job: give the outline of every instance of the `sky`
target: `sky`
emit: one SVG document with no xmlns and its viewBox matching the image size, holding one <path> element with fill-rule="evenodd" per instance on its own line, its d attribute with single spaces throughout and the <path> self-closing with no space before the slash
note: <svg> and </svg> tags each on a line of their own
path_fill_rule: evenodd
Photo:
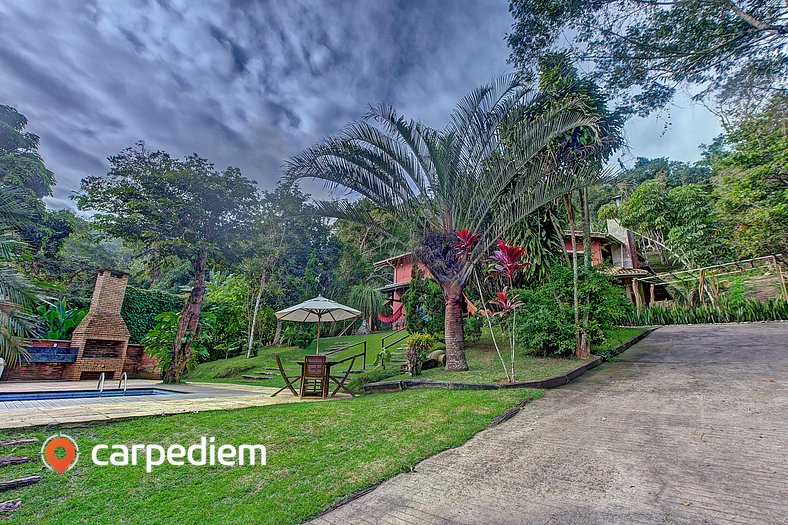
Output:
<svg viewBox="0 0 788 525">
<path fill-rule="evenodd" d="M 162 149 L 177 157 L 196 153 L 211 160 L 220 169 L 233 164 L 265 190 L 275 187 L 284 160 L 362 116 L 369 104 L 389 103 L 409 117 L 441 129 L 457 101 L 472 89 L 509 70 L 505 37 L 512 23 L 505 0 L 181 0 L 110 0 L 16 1 L 0 1 L 0 104 L 11 105 L 29 118 L 29 130 L 41 136 L 40 151 L 48 167 L 54 171 L 58 182 L 48 203 L 53 209 L 74 206 L 69 199 L 84 176 L 107 173 L 108 157 L 142 139 L 152 149 Z M 637 156 L 698 160 L 700 143 L 708 143 L 722 131 L 715 116 L 680 95 L 667 115 L 633 119 L 626 126 L 629 147 L 619 155 L 627 165 Z"/>
</svg>

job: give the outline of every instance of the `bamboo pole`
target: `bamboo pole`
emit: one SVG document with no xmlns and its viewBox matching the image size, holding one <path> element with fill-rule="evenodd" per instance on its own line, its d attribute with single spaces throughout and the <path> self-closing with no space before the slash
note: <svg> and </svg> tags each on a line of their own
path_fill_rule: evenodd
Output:
<svg viewBox="0 0 788 525">
<path fill-rule="evenodd" d="M 772 255 L 772 260 L 781 285 L 783 297 L 786 300 L 788 300 L 788 290 L 786 290 L 786 283 L 785 278 L 780 265 L 777 259 L 777 255 Z"/>
</svg>

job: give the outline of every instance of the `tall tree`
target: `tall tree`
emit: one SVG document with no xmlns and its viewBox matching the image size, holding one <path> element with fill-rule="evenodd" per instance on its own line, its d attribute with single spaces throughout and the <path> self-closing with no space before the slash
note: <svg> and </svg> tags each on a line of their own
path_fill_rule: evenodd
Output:
<svg viewBox="0 0 788 525">
<path fill-rule="evenodd" d="M 630 113 L 646 114 L 655 109 L 665 108 L 679 85 L 703 86 L 697 98 L 703 99 L 715 94 L 721 103 L 757 104 L 786 89 L 788 81 L 788 5 L 782 0 L 511 0 L 508 6 L 515 22 L 507 39 L 512 50 L 510 61 L 525 69 L 531 68 L 545 52 L 558 48 L 567 49 L 575 60 L 594 64 L 601 85 L 608 92 L 617 94 L 623 107 Z"/>
<path fill-rule="evenodd" d="M 210 253 L 216 258 L 228 257 L 234 252 L 230 248 L 248 229 L 254 217 L 259 211 L 259 199 L 254 183 L 242 176 L 237 168 L 229 167 L 220 172 L 208 161 L 195 154 L 180 160 L 172 158 L 165 152 L 148 150 L 142 142 L 110 158 L 111 169 L 106 175 L 85 177 L 81 184 L 81 192 L 75 197 L 80 209 L 98 211 L 93 220 L 98 228 L 139 248 L 142 253 L 153 253 L 159 256 L 175 255 L 192 262 L 194 273 L 192 288 L 180 316 L 171 355 L 171 363 L 164 377 L 165 382 L 178 382 L 191 354 L 191 342 L 196 334 L 205 291 L 205 274 Z"/>
<path fill-rule="evenodd" d="M 476 264 L 485 257 L 490 247 L 515 224 L 543 205 L 572 189 L 576 181 L 575 175 L 561 168 L 561 160 L 547 148 L 555 138 L 578 127 L 595 127 L 595 119 L 585 115 L 575 101 L 565 102 L 524 124 L 502 130 L 502 126 L 509 126 L 513 109 L 531 102 L 519 80 L 512 77 L 501 78 L 474 91 L 458 104 L 447 127 L 439 131 L 403 117 L 389 106 L 372 107 L 364 120 L 351 124 L 341 132 L 288 161 L 286 177 L 291 180 L 306 178 L 321 179 L 333 187 L 343 187 L 356 192 L 396 219 L 410 234 L 408 246 L 441 286 L 446 304 L 445 317 L 446 370 L 468 370 L 465 354 L 462 312 L 463 290 Z M 397 237 L 357 202 L 318 202 L 322 214 L 373 226 L 381 233 Z M 457 259 L 452 243 L 456 240 L 456 231 L 464 229 L 479 235 L 479 241 L 465 258 Z"/>
</svg>

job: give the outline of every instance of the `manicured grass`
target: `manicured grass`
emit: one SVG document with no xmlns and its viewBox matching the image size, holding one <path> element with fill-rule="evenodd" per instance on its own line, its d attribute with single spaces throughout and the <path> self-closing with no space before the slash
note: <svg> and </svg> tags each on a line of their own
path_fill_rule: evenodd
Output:
<svg viewBox="0 0 788 525">
<path fill-rule="evenodd" d="M 221 382 L 255 384 L 262 386 L 270 386 L 281 387 L 284 383 L 277 371 L 271 371 L 275 376 L 265 381 L 253 381 L 243 379 L 242 375 L 251 375 L 251 372 L 263 370 L 267 367 L 276 367 L 274 355 L 278 352 L 285 368 L 292 369 L 294 375 L 298 372 L 298 365 L 292 362 L 301 359 L 308 354 L 314 354 L 316 350 L 315 341 L 309 348 L 303 349 L 295 347 L 269 347 L 261 350 L 258 356 L 248 359 L 244 356 L 218 360 L 200 364 L 191 371 L 184 377 L 184 381 L 207 382 Z M 388 331 L 375 333 L 365 336 L 352 336 L 322 338 L 320 344 L 321 351 L 325 351 L 337 344 L 351 344 L 367 341 L 367 369 L 372 368 L 380 348 L 380 340 L 393 332 Z M 333 356 L 332 359 L 341 359 L 359 353 L 363 350 L 363 346 L 359 345 Z M 353 368 L 360 369 L 361 363 L 357 362 Z"/>
<path fill-rule="evenodd" d="M 607 340 L 603 343 L 592 345 L 592 353 L 608 350 L 624 342 L 650 328 L 651 327 L 615 327 L 606 334 Z"/>
<path fill-rule="evenodd" d="M 506 383 L 506 376 L 488 331 L 485 330 L 480 341 L 466 343 L 466 357 L 470 370 L 463 372 L 448 372 L 441 368 L 424 370 L 419 379 L 445 381 L 484 383 Z M 540 357 L 527 354 L 523 349 L 515 349 L 515 372 L 517 381 L 523 381 L 543 379 L 556 375 L 562 374 L 584 362 L 584 360 L 569 358 Z M 640 333 L 648 328 L 616 327 L 607 334 L 607 341 L 591 347 L 593 353 L 611 348 Z M 511 367 L 511 351 L 504 336 L 497 335 L 499 347 L 507 367 Z M 391 378 L 392 380 L 412 378 L 403 374 Z"/>
<path fill-rule="evenodd" d="M 297 524 L 344 497 L 412 467 L 422 459 L 461 444 L 488 425 L 491 419 L 525 396 L 540 397 L 539 390 L 472 391 L 418 390 L 315 403 L 301 403 L 140 419 L 63 430 L 78 441 L 81 455 L 77 466 L 61 475 L 43 468 L 36 457 L 42 444 L 17 446 L 2 453 L 34 456 L 30 463 L 3 468 L 4 480 L 39 473 L 43 478 L 38 485 L 3 493 L 3 500 L 21 499 L 25 506 L 11 515 L 4 523 L 61 525 L 106 523 L 139 525 L 212 523 L 233 524 Z M 199 442 L 201 436 L 215 437 L 218 444 L 264 444 L 267 448 L 267 466 L 222 467 L 161 465 L 147 475 L 144 466 L 98 467 L 91 462 L 91 451 L 95 444 L 181 444 L 185 446 Z M 23 432 L 44 439 L 54 431 Z M 20 435 L 4 433 L 0 440 Z"/>
<path fill-rule="evenodd" d="M 481 339 L 476 342 L 466 342 L 466 354 L 469 370 L 464 372 L 448 372 L 441 368 L 428 369 L 423 371 L 419 379 L 445 381 L 484 383 L 506 383 L 506 376 L 489 332 L 485 329 Z M 565 372 L 583 362 L 582 360 L 534 356 L 526 354 L 523 349 L 516 349 L 515 366 L 516 380 L 522 381 L 542 379 Z M 498 344 L 508 370 L 511 364 L 511 351 L 504 336 L 496 334 Z M 391 379 L 405 379 L 411 377 L 403 374 Z"/>
</svg>

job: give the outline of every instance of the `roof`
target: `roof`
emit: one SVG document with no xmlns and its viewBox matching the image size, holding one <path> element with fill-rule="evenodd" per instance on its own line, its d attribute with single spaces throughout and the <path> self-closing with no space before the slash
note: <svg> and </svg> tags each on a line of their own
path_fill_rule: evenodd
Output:
<svg viewBox="0 0 788 525">
<path fill-rule="evenodd" d="M 605 242 L 616 244 L 623 244 L 620 240 L 606 233 L 602 232 L 591 232 L 590 237 L 591 235 L 592 240 L 607 241 Z M 579 239 L 577 240 L 582 240 L 583 236 L 583 232 L 575 230 L 575 236 Z M 571 231 L 569 230 L 563 231 L 564 237 L 571 237 Z"/>
<path fill-rule="evenodd" d="M 610 268 L 605 271 L 606 274 L 613 277 L 644 277 L 649 276 L 654 274 L 648 270 L 641 268 L 629 268 L 613 267 L 615 268 Z"/>
<path fill-rule="evenodd" d="M 374 262 L 372 266 L 377 267 L 382 266 L 387 264 L 391 264 L 395 261 L 407 257 L 413 257 L 413 252 L 407 252 L 401 254 L 390 257 L 386 259 Z"/>
<path fill-rule="evenodd" d="M 399 283 L 395 283 L 384 286 L 378 289 L 380 292 L 385 293 L 407 288 L 411 282 L 401 282 Z"/>
</svg>

